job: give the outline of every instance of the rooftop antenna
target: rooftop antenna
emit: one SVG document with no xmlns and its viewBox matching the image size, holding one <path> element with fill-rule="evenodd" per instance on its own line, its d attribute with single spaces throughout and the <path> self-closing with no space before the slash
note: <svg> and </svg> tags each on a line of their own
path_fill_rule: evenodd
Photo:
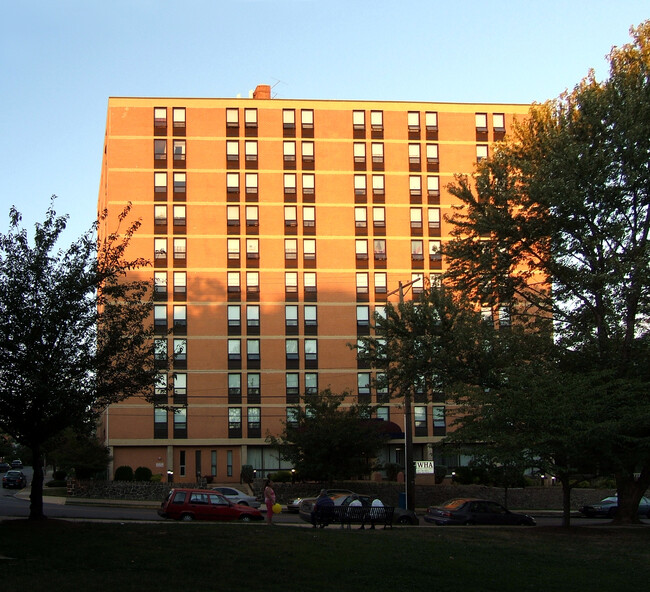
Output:
<svg viewBox="0 0 650 592">
<path fill-rule="evenodd" d="M 271 86 L 271 90 L 273 90 L 278 84 L 282 83 L 283 84 L 287 84 L 282 81 L 276 78 L 273 78 L 271 79 L 277 81 Z M 272 98 L 276 98 L 277 97 L 277 93 L 276 93 L 272 95 Z"/>
</svg>

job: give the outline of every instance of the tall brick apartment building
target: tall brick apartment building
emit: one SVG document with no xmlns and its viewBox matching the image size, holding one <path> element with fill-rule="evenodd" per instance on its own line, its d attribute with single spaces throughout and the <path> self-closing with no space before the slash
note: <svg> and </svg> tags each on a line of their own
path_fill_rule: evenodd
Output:
<svg viewBox="0 0 650 592">
<path fill-rule="evenodd" d="M 162 401 L 177 408 L 174 414 L 135 398 L 111 407 L 104 415 L 100 433 L 113 452 L 114 465 L 146 466 L 177 481 L 195 481 L 197 474 L 214 476 L 219 482 L 238 481 L 242 464 L 250 464 L 262 475 L 282 465 L 264 441 L 268 433 L 279 433 L 283 421 L 292 421 L 302 393 L 330 388 L 337 393 L 347 389 L 361 400 L 377 402 L 370 369 L 359 364 L 349 345 L 368 332 L 373 313 L 381 310 L 399 284 L 417 280 L 407 297 L 423 288 L 425 278 L 434 283 L 445 265 L 438 250 L 450 233 L 445 217 L 454 201 L 445 188 L 456 173 L 471 173 L 477 160 L 488 156 L 492 142 L 502 139 L 514 117 L 526 115 L 527 105 L 272 99 L 269 87 L 261 85 L 249 99 L 109 98 L 99 202 L 114 217 L 131 201 L 134 215 L 143 221 L 129 255 L 150 258 L 153 267 L 136 272 L 153 279 L 156 299 L 154 323 L 159 334 L 154 351 L 173 354 L 173 372 L 161 375 L 157 387 Z M 429 402 L 413 404 L 414 458 L 431 459 L 430 444 L 446 434 L 446 402 L 434 393 Z M 382 462 L 403 462 L 404 440 L 396 433 L 383 452 Z M 378 409 L 377 417 L 404 427 L 403 410 L 395 404 Z M 100 233 L 116 228 L 110 220 Z"/>
</svg>

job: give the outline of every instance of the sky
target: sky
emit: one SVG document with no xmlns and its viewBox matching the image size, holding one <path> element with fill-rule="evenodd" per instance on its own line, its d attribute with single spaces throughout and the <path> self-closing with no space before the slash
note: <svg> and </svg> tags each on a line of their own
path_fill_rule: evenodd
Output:
<svg viewBox="0 0 650 592">
<path fill-rule="evenodd" d="M 96 214 L 108 98 L 112 96 L 173 97 L 244 97 L 259 84 L 270 84 L 275 98 L 524 103 L 545 101 L 576 85 L 593 67 L 599 80 L 607 77 L 609 50 L 630 41 L 629 30 L 650 17 L 648 0 L 452 0 L 109 0 L 0 0 L 3 27 L 0 48 L 0 232 L 7 232 L 11 205 L 23 213 L 23 224 L 32 235 L 34 223 L 43 220 L 54 193 L 56 213 L 70 215 L 64 240 L 70 242 L 92 226 Z"/>
</svg>

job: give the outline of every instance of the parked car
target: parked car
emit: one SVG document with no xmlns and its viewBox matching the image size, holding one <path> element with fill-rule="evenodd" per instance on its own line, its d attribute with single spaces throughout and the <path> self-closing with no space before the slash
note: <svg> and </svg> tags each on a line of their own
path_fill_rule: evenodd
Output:
<svg viewBox="0 0 650 592">
<path fill-rule="evenodd" d="M 25 488 L 27 484 L 27 480 L 25 475 L 21 471 L 17 470 L 8 470 L 4 475 L 2 479 L 2 488 L 16 488 L 20 489 Z"/>
<path fill-rule="evenodd" d="M 230 501 L 236 504 L 245 505 L 255 508 L 259 508 L 261 504 L 254 496 L 251 496 L 237 489 L 224 486 L 219 486 L 212 489 L 220 493 Z"/>
<path fill-rule="evenodd" d="M 536 525 L 534 518 L 528 515 L 511 512 L 499 503 L 489 500 L 469 498 L 457 498 L 448 501 L 439 506 L 430 506 L 424 516 L 424 521 L 440 525 L 527 525 L 532 526 Z"/>
<path fill-rule="evenodd" d="M 604 517 L 613 518 L 615 515 L 618 508 L 618 501 L 617 496 L 610 496 L 603 499 L 598 503 L 591 505 L 583 505 L 578 511 L 586 517 Z M 640 503 L 639 502 L 638 514 L 650 518 L 650 498 L 646 497 L 642 497 Z"/>
<path fill-rule="evenodd" d="M 161 517 L 185 521 L 202 520 L 229 521 L 238 520 L 244 522 L 249 522 L 255 520 L 263 520 L 263 514 L 257 509 L 243 505 L 235 504 L 219 493 L 213 490 L 189 489 L 172 489 L 162 503 L 158 513 Z"/>
<path fill-rule="evenodd" d="M 14 459 L 11 464 L 11 468 L 16 469 L 22 470 L 24 468 L 23 465 L 22 461 L 19 459 Z"/>
<path fill-rule="evenodd" d="M 0 462 L 0 473 L 3 473 L 11 469 L 11 465 L 8 463 L 4 462 Z"/>
<path fill-rule="evenodd" d="M 299 511 L 300 503 L 305 499 L 314 499 L 318 496 L 318 492 L 310 498 L 304 498 L 300 497 L 296 498 L 289 503 L 286 507 L 288 512 L 293 513 L 298 513 Z M 330 497 L 342 494 L 352 494 L 353 492 L 347 489 L 324 489 Z"/>
<path fill-rule="evenodd" d="M 403 525 L 419 525 L 419 519 L 415 512 L 401 508 L 395 506 L 393 517 L 393 523 Z M 345 506 L 349 505 L 356 495 L 364 507 L 371 507 L 373 497 L 369 496 L 351 493 L 349 494 L 340 494 L 331 496 L 335 506 Z M 303 499 L 299 507 L 299 517 L 306 522 L 311 522 L 311 513 L 316 497 Z"/>
</svg>

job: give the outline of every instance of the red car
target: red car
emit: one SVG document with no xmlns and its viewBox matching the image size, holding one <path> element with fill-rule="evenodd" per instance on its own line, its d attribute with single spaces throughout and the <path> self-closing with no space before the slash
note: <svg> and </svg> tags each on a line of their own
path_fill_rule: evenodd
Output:
<svg viewBox="0 0 650 592">
<path fill-rule="evenodd" d="M 161 517 L 185 521 L 200 520 L 229 521 L 237 520 L 243 522 L 248 522 L 256 520 L 263 520 L 263 514 L 258 510 L 248 506 L 234 504 L 214 490 L 186 489 L 172 489 L 162 503 L 158 513 Z"/>
</svg>

